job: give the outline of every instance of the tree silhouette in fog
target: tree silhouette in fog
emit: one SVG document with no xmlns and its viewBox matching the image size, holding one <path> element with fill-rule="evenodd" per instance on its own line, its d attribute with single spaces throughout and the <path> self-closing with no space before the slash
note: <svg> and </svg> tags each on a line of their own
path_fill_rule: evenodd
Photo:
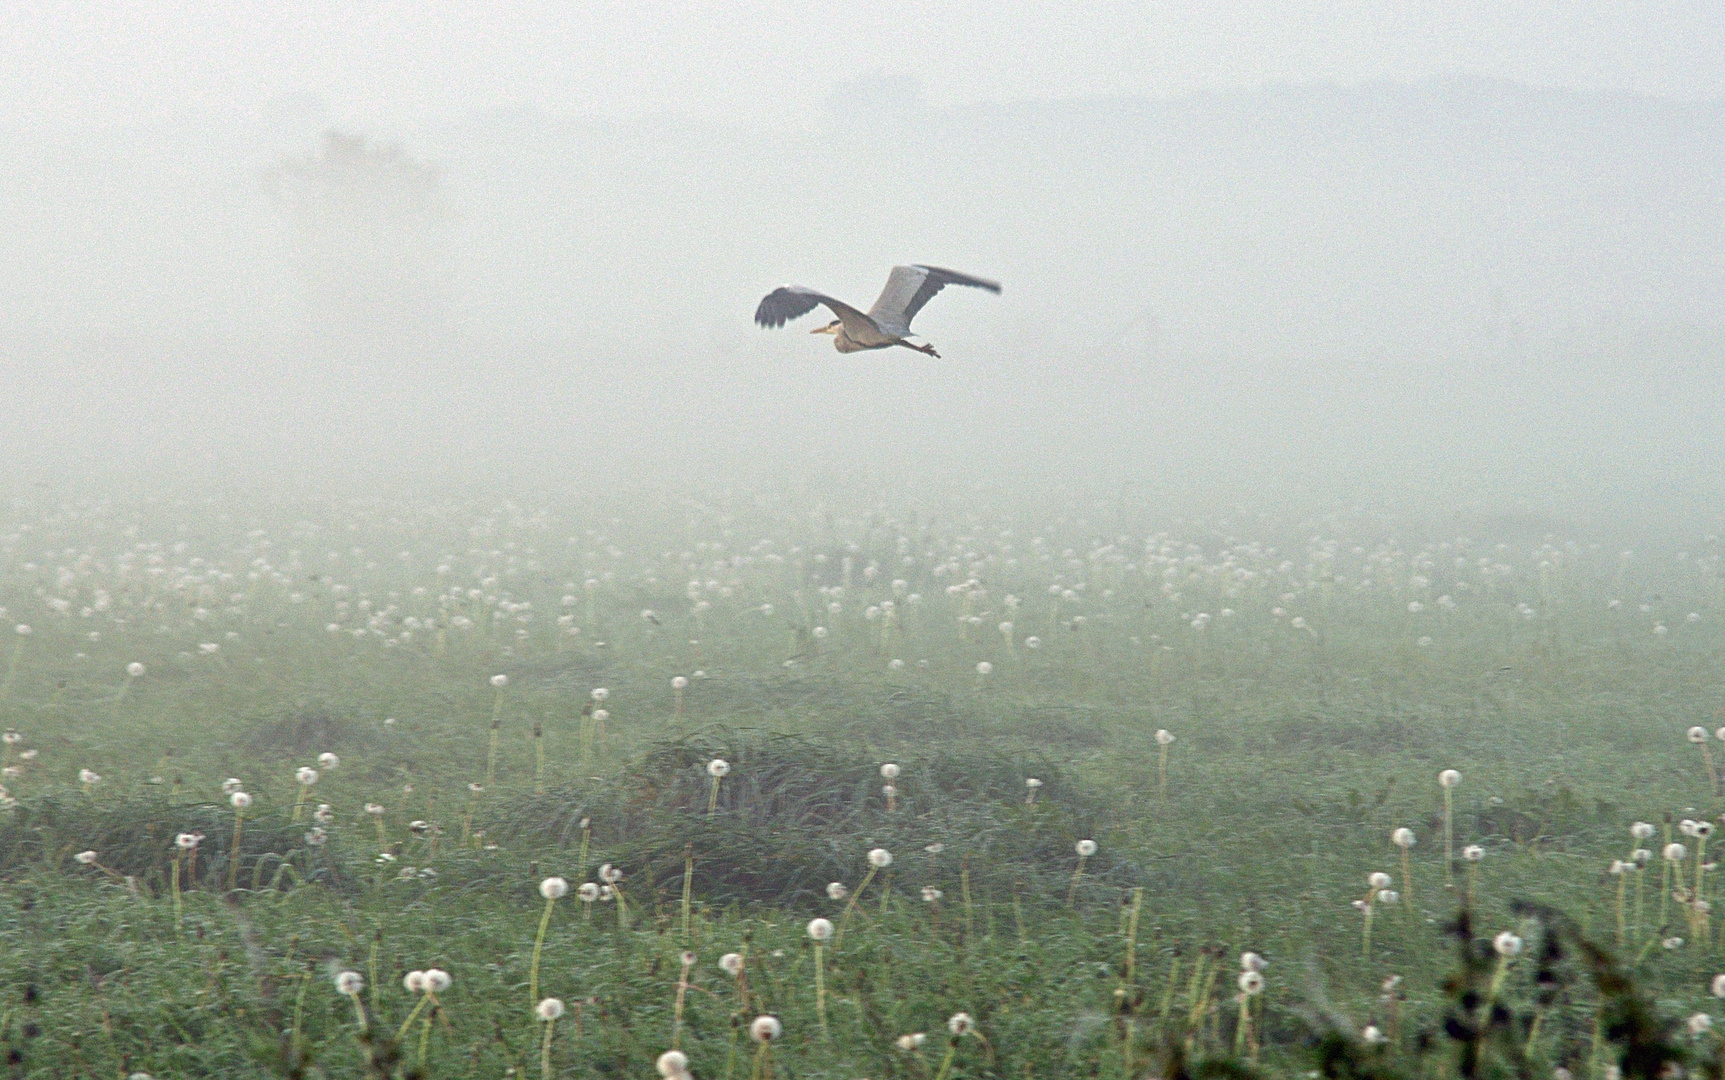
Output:
<svg viewBox="0 0 1725 1080">
<path fill-rule="evenodd" d="M 441 195 L 441 171 L 433 164 L 413 158 L 399 147 L 332 130 L 325 133 L 316 153 L 277 162 L 264 175 L 266 194 L 292 231 L 292 259 L 303 293 L 313 342 L 335 354 L 370 356 L 419 354 L 440 341 L 452 326 L 445 243 L 450 213 Z"/>
</svg>

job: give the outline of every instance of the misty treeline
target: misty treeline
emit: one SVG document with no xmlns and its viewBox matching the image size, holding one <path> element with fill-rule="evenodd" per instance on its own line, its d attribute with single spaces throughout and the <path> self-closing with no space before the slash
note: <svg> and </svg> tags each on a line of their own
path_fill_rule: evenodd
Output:
<svg viewBox="0 0 1725 1080">
<path fill-rule="evenodd" d="M 1700 491 L 1725 367 L 1725 106 L 1464 80 L 1348 87 L 1284 86 L 1156 100 L 1106 99 L 933 108 L 902 80 L 857 83 L 767 129 L 666 116 L 559 116 L 531 108 L 483 111 L 457 123 L 393 132 L 333 124 L 316 102 L 293 100 L 241 118 L 96 131 L 0 132 L 0 222 L 13 256 L 0 263 L 0 362 L 16 393 L 2 441 L 15 456 L 160 462 L 181 454 L 342 451 L 373 462 L 404 452 L 428 467 L 662 458 L 829 467 L 953 464 L 981 451 L 992 466 L 1092 468 L 1169 490 L 1260 490 L 1265 481 L 1332 492 L 1431 481 L 1478 506 L 1560 491 Z M 895 262 L 947 264 L 1005 282 L 1000 302 L 945 296 L 917 322 L 949 362 L 837 357 L 824 340 L 756 330 L 748 316 L 765 290 L 796 281 L 866 304 Z"/>
</svg>

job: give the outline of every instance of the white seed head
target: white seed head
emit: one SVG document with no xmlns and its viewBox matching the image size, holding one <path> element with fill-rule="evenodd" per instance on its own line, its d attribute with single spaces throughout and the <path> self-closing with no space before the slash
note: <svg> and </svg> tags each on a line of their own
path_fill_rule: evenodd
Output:
<svg viewBox="0 0 1725 1080">
<path fill-rule="evenodd" d="M 1462 852 L 1463 858 L 1469 862 L 1480 862 L 1485 857 L 1485 850 L 1482 845 L 1475 844 L 1465 846 Z"/>
<path fill-rule="evenodd" d="M 1098 846 L 1092 839 L 1081 839 L 1075 845 L 1075 850 L 1078 855 L 1084 859 L 1096 854 Z"/>
<path fill-rule="evenodd" d="M 1458 770 L 1451 769 L 1447 769 L 1440 772 L 1438 779 L 1441 787 L 1448 789 L 1457 787 L 1460 784 L 1462 777 Z"/>
<path fill-rule="evenodd" d="M 230 795 L 243 787 L 243 783 L 240 779 L 231 777 L 223 781 L 221 788 L 224 795 Z"/>
<path fill-rule="evenodd" d="M 977 663 L 976 670 L 979 676 L 986 676 L 992 673 L 993 669 L 992 663 L 985 661 Z"/>
<path fill-rule="evenodd" d="M 502 688 L 508 686 L 508 675 L 499 673 L 490 677 L 490 684 L 496 688 Z"/>
<path fill-rule="evenodd" d="M 782 1024 L 777 1018 L 769 1015 L 763 1015 L 756 1018 L 750 1025 L 750 1037 L 759 1043 L 769 1043 L 779 1038 L 783 1032 Z"/>
<path fill-rule="evenodd" d="M 1362 1031 L 1361 1038 L 1366 1044 L 1374 1046 L 1382 1045 L 1388 1041 L 1387 1036 L 1375 1025 L 1367 1025 Z"/>
<path fill-rule="evenodd" d="M 1257 970 L 1248 970 L 1240 973 L 1237 982 L 1241 991 L 1249 996 L 1253 996 L 1261 993 L 1264 987 L 1264 978 Z"/>
<path fill-rule="evenodd" d="M 883 848 L 874 848 L 867 855 L 868 862 L 875 868 L 884 868 L 891 865 L 893 858 L 890 852 Z"/>
<path fill-rule="evenodd" d="M 93 771 L 86 768 L 79 771 L 79 780 L 81 784 L 87 785 L 93 785 L 101 782 L 102 777 Z"/>
<path fill-rule="evenodd" d="M 1040 789 L 1043 785 L 1043 781 L 1038 778 L 1030 777 L 1025 779 L 1025 785 L 1028 790 L 1033 791 Z"/>
<path fill-rule="evenodd" d="M 897 778 L 902 773 L 899 764 L 889 762 L 881 765 L 879 770 L 882 777 L 888 780 L 892 780 Z"/>
<path fill-rule="evenodd" d="M 607 700 L 609 696 L 609 689 L 602 687 L 592 689 L 591 694 L 592 699 L 596 702 L 603 702 Z"/>
<path fill-rule="evenodd" d="M 1661 942 L 1662 947 L 1667 950 L 1675 950 L 1681 948 L 1685 943 L 1685 939 L 1679 936 L 1665 937 Z"/>
<path fill-rule="evenodd" d="M 1710 1030 L 1712 1026 L 1712 1021 L 1710 1015 L 1703 1013 L 1696 1013 L 1687 1018 L 1686 1025 L 1690 1034 L 1698 1036 Z"/>
<path fill-rule="evenodd" d="M 134 661 L 127 665 L 127 674 L 133 678 L 141 678 L 145 673 L 146 669 L 144 664 Z"/>
<path fill-rule="evenodd" d="M 559 899 L 566 895 L 568 890 L 568 883 L 566 879 L 556 876 L 544 878 L 539 885 L 539 893 L 547 900 L 554 900 Z"/>
<path fill-rule="evenodd" d="M 1252 951 L 1242 952 L 1240 959 L 1240 966 L 1242 971 L 1260 971 L 1267 965 L 1267 961 L 1258 953 Z"/>
<path fill-rule="evenodd" d="M 972 1016 L 965 1012 L 959 1012 L 952 1015 L 947 1022 L 948 1031 L 955 1037 L 961 1037 L 975 1031 L 975 1022 Z"/>
<path fill-rule="evenodd" d="M 1165 729 L 1158 729 L 1155 734 L 1155 740 L 1161 746 L 1167 746 L 1171 744 L 1175 741 L 1175 736 Z"/>
<path fill-rule="evenodd" d="M 1663 850 L 1663 857 L 1667 860 L 1673 862 L 1679 862 L 1687 857 L 1687 849 L 1683 844 L 1674 842 L 1665 846 Z"/>
<path fill-rule="evenodd" d="M 411 970 L 403 976 L 403 988 L 410 993 L 421 993 L 425 990 L 424 977 L 425 973 L 420 970 Z"/>
<path fill-rule="evenodd" d="M 830 883 L 826 888 L 826 892 L 830 899 L 837 901 L 843 901 L 849 896 L 849 889 L 841 882 L 835 881 Z"/>
<path fill-rule="evenodd" d="M 431 968 L 424 971 L 424 984 L 427 991 L 431 993 L 440 993 L 448 989 L 452 982 L 452 978 L 446 971 L 436 968 Z"/>
<path fill-rule="evenodd" d="M 1399 892 L 1389 889 L 1379 890 L 1377 897 L 1377 902 L 1384 905 L 1394 905 L 1399 902 Z"/>
<path fill-rule="evenodd" d="M 1395 845 L 1404 849 L 1409 849 L 1416 843 L 1416 839 L 1411 829 L 1402 827 L 1394 830 L 1392 834 L 1392 841 Z"/>
<path fill-rule="evenodd" d="M 541 1000 L 537 1005 L 535 1009 L 536 1016 L 540 1021 L 549 1022 L 556 1020 L 564 1014 L 565 1008 L 564 1004 L 560 999 L 553 997 L 548 997 Z"/>
<path fill-rule="evenodd" d="M 587 903 L 592 903 L 598 900 L 600 893 L 599 885 L 588 881 L 577 888 L 577 895 L 580 900 Z"/>
<path fill-rule="evenodd" d="M 1690 742 L 1698 744 L 1706 743 L 1710 735 L 1704 727 L 1697 725 L 1689 728 L 1687 732 L 1687 737 Z"/>
<path fill-rule="evenodd" d="M 706 770 L 711 777 L 721 778 L 727 775 L 731 769 L 730 763 L 722 758 L 714 758 L 707 763 Z"/>
<path fill-rule="evenodd" d="M 1721 974 L 1713 977 L 1710 984 L 1710 991 L 1714 997 L 1725 998 L 1725 974 Z"/>
<path fill-rule="evenodd" d="M 1369 874 L 1368 883 L 1373 889 L 1378 890 L 1390 887 L 1393 882 L 1391 876 L 1387 873 L 1380 871 Z"/>
<path fill-rule="evenodd" d="M 656 1069 L 664 1080 L 680 1080 L 688 1075 L 688 1058 L 683 1052 L 676 1050 L 670 1050 L 660 1055 L 656 1061 Z"/>
<path fill-rule="evenodd" d="M 366 814 L 376 817 L 382 816 L 385 812 L 385 808 L 380 804 L 369 802 L 364 805 L 364 810 Z"/>
<path fill-rule="evenodd" d="M 77 853 L 74 857 L 77 862 L 84 865 L 92 865 L 96 863 L 98 858 L 98 853 L 93 850 L 86 850 Z"/>
<path fill-rule="evenodd" d="M 186 832 L 181 832 L 176 837 L 176 846 L 182 850 L 190 850 L 196 848 L 201 838 L 201 834 Z"/>
<path fill-rule="evenodd" d="M 938 903 L 945 893 L 933 886 L 923 886 L 921 890 L 921 896 L 924 901 L 928 903 Z"/>
<path fill-rule="evenodd" d="M 243 810 L 250 807 L 253 801 L 252 797 L 247 793 L 240 790 L 236 790 L 230 794 L 229 799 L 232 806 L 237 810 Z"/>
<path fill-rule="evenodd" d="M 674 677 L 671 681 L 672 689 L 679 691 L 687 688 L 689 681 L 687 677 L 679 675 Z"/>
<path fill-rule="evenodd" d="M 319 755 L 318 760 L 319 766 L 326 770 L 332 770 L 338 767 L 340 763 L 339 757 L 335 754 L 331 752 L 324 752 Z"/>
<path fill-rule="evenodd" d="M 830 921 L 824 918 L 815 918 L 807 924 L 806 931 L 809 937 L 816 942 L 824 942 L 830 940 L 834 933 L 834 926 Z"/>
<path fill-rule="evenodd" d="M 1638 821 L 1631 826 L 1631 830 L 1632 837 L 1638 840 L 1645 840 L 1650 839 L 1655 835 L 1656 829 L 1652 823 Z"/>
<path fill-rule="evenodd" d="M 731 952 L 723 955 L 719 961 L 719 967 L 728 974 L 734 977 L 739 976 L 744 968 L 744 959 L 740 953 Z"/>
<path fill-rule="evenodd" d="M 335 976 L 335 985 L 339 993 L 352 997 L 357 997 L 364 988 L 364 978 L 356 971 L 346 970 Z"/>
<path fill-rule="evenodd" d="M 1523 946 L 1523 941 L 1520 937 L 1509 931 L 1503 931 L 1496 935 L 1492 940 L 1493 949 L 1502 957 L 1511 958 L 1519 954 Z"/>
<path fill-rule="evenodd" d="M 296 781 L 303 786 L 309 787 L 317 783 L 319 776 L 318 771 L 310 767 L 301 767 L 296 772 Z"/>
<path fill-rule="evenodd" d="M 907 1053 L 916 1051 L 924 1045 L 926 1040 L 926 1035 L 920 1032 L 902 1035 L 896 1041 L 897 1048 Z"/>
</svg>

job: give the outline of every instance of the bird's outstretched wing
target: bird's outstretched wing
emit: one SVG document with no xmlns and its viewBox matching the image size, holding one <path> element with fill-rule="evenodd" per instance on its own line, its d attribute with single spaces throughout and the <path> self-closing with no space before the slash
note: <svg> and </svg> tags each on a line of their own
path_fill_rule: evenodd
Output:
<svg viewBox="0 0 1725 1080">
<path fill-rule="evenodd" d="M 875 326 L 869 316 L 843 302 L 802 286 L 788 285 L 774 290 L 762 299 L 753 318 L 758 325 L 769 328 L 776 328 L 807 313 L 817 306 L 824 304 L 849 328 L 875 330 Z"/>
<path fill-rule="evenodd" d="M 930 299 L 949 283 L 981 288 L 997 294 L 1002 291 L 999 283 L 946 269 L 917 264 L 894 267 L 885 288 L 868 314 L 882 329 L 899 336 L 908 334 L 911 321 Z"/>
</svg>

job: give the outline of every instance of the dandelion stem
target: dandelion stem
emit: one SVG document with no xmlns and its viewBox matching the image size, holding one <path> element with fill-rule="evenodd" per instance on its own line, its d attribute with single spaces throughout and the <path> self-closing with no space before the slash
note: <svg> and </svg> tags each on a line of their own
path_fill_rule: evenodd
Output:
<svg viewBox="0 0 1725 1080">
<path fill-rule="evenodd" d="M 555 897 L 547 897 L 545 905 L 539 925 L 530 965 L 530 1002 L 535 1005 L 539 1002 L 538 985 L 538 978 L 542 949 L 555 903 Z"/>
<path fill-rule="evenodd" d="M 541 1052 L 541 1058 L 542 1076 L 548 1080 L 551 1076 L 551 1052 L 555 1020 L 548 1020 L 545 1025 L 545 1033 L 542 1041 Z M 423 1051 L 421 1057 L 423 1063 Z"/>
</svg>

